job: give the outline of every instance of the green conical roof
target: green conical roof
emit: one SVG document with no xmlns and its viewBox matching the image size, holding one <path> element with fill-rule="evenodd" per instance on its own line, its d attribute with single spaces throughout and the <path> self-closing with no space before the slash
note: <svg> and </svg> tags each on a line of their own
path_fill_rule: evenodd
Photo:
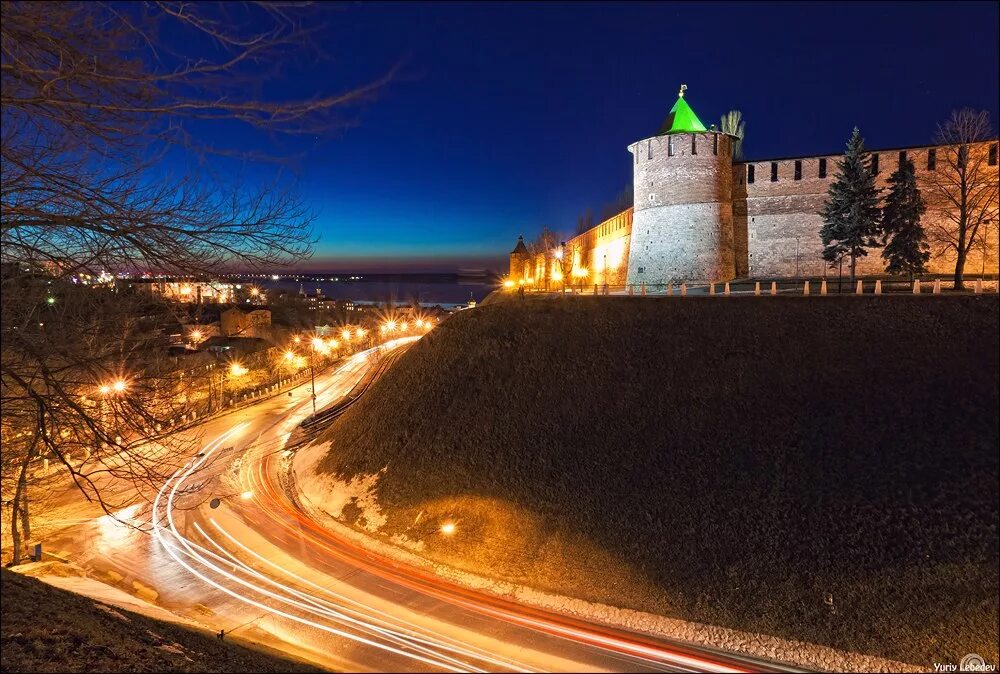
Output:
<svg viewBox="0 0 1000 674">
<path fill-rule="evenodd" d="M 678 98 L 659 130 L 658 135 L 681 133 L 705 132 L 706 128 L 700 121 L 684 98 L 684 91 L 687 85 L 682 85 Z"/>
</svg>

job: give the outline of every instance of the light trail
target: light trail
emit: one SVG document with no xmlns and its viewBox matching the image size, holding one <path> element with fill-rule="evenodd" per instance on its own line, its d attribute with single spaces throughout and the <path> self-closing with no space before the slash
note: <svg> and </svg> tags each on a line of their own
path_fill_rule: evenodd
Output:
<svg viewBox="0 0 1000 674">
<path fill-rule="evenodd" d="M 226 443 L 250 427 L 251 421 L 234 425 L 206 445 L 200 454 L 176 471 L 155 496 L 152 519 L 154 538 L 179 565 L 208 586 L 253 608 L 401 658 L 415 665 L 450 671 L 484 671 L 481 666 L 519 671 L 532 671 L 523 663 L 508 659 L 462 639 L 482 635 L 454 626 L 453 636 L 407 620 L 409 610 L 401 607 L 397 614 L 370 605 L 312 581 L 252 549 L 213 517 L 208 517 L 209 530 L 194 521 L 196 540 L 181 533 L 173 517 L 177 499 L 189 477 Z M 759 671 L 763 667 L 755 660 L 722 654 L 693 646 L 657 643 L 644 637 L 585 622 L 461 586 L 425 571 L 383 558 L 338 535 L 309 517 L 278 485 L 280 470 L 276 456 L 300 421 L 308 417 L 307 400 L 288 410 L 274 440 L 256 440 L 243 448 L 237 481 L 251 498 L 232 506 L 251 530 L 281 545 L 280 541 L 296 541 L 320 558 L 345 564 L 354 570 L 347 575 L 363 572 L 410 591 L 501 622 L 625 658 L 634 663 L 661 669 L 721 672 Z M 341 397 L 353 378 L 371 363 L 368 350 L 348 358 L 317 398 L 332 402 Z M 251 514 L 261 515 L 267 520 L 255 526 Z M 252 566 L 239 556 L 247 556 L 259 567 Z M 786 669 L 766 662 L 771 669 Z M 324 575 L 335 583 L 342 579 Z M 414 340 L 396 340 L 397 345 Z"/>
<path fill-rule="evenodd" d="M 232 428 L 204 448 L 201 457 L 178 470 L 158 493 L 154 503 L 153 525 L 154 533 L 158 540 L 178 563 L 205 583 L 245 603 L 300 623 L 435 667 L 457 672 L 482 670 L 448 657 L 436 658 L 427 657 L 381 642 L 303 617 L 263 603 L 241 594 L 210 578 L 190 565 L 177 553 L 181 553 L 223 577 L 260 594 L 308 612 L 317 613 L 311 607 L 249 582 L 209 561 L 210 557 L 221 558 L 184 537 L 177 528 L 173 518 L 174 499 L 178 490 L 189 475 L 211 457 L 221 444 L 249 425 L 245 422 Z M 170 534 L 182 547 L 177 546 L 163 536 L 163 529 L 159 522 L 159 510 L 163 495 L 169 489 L 165 505 L 165 512 Z M 383 628 L 373 625 L 364 625 L 368 629 L 384 632 Z M 345 616 L 326 613 L 326 617 L 335 617 L 341 622 Z M 393 635 L 405 639 L 406 635 Z"/>
</svg>

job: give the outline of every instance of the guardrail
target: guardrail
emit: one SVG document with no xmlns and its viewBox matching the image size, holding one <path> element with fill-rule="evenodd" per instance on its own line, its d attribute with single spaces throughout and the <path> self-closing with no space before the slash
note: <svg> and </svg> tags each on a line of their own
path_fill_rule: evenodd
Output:
<svg viewBox="0 0 1000 674">
<path fill-rule="evenodd" d="M 524 288 L 526 294 L 569 297 L 574 296 L 633 296 L 656 297 L 718 296 L 838 295 L 891 294 L 941 294 L 946 290 L 953 291 L 954 280 L 940 278 L 916 279 L 912 282 L 898 279 L 859 279 L 852 284 L 849 280 L 818 279 L 709 282 L 634 284 L 621 285 L 603 284 L 569 285 L 553 290 Z M 966 281 L 966 292 L 977 294 L 997 292 L 998 284 L 996 279 L 977 278 Z"/>
</svg>

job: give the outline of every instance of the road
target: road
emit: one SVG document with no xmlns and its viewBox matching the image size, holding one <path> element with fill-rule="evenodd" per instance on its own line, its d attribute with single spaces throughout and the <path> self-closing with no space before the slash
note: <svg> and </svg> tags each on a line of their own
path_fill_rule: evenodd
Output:
<svg viewBox="0 0 1000 674">
<path fill-rule="evenodd" d="M 291 452 L 284 448 L 289 436 L 311 411 L 308 384 L 201 425 L 201 449 L 156 492 L 152 508 L 135 505 L 116 515 L 139 526 L 152 524 L 148 535 L 106 516 L 72 525 L 47 539 L 46 546 L 68 556 L 94 576 L 110 580 L 167 609 L 215 629 L 223 629 L 335 670 L 366 671 L 750 671 L 787 669 L 776 664 L 639 635 L 579 621 L 465 588 L 372 554 L 311 520 L 287 494 L 287 474 Z M 317 380 L 318 407 L 327 406 L 346 394 L 373 365 L 364 351 Z"/>
</svg>

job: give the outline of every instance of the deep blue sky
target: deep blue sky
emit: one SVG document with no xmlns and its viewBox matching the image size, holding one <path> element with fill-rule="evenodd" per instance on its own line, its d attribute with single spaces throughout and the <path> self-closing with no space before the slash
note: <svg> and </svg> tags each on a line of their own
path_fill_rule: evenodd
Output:
<svg viewBox="0 0 1000 674">
<path fill-rule="evenodd" d="M 689 85 L 687 99 L 706 126 L 730 108 L 741 109 L 747 124 L 746 155 L 755 158 L 838 152 L 856 124 L 872 148 L 930 143 L 936 124 L 957 106 L 989 109 L 995 128 L 998 114 L 998 3 L 829 3 L 557 4 L 358 4 L 323 9 L 329 24 L 320 41 L 332 57 L 327 61 L 294 64 L 267 93 L 275 97 L 329 93 L 403 63 L 401 74 L 358 114 L 357 125 L 329 138 L 309 138 L 297 167 L 301 190 L 317 210 L 318 248 L 308 268 L 367 271 L 406 269 L 448 270 L 477 264 L 499 269 L 520 232 L 532 236 L 544 225 L 569 233 L 585 207 L 597 209 L 632 179 L 626 144 L 654 133 L 675 99 L 679 83 Z"/>
</svg>

